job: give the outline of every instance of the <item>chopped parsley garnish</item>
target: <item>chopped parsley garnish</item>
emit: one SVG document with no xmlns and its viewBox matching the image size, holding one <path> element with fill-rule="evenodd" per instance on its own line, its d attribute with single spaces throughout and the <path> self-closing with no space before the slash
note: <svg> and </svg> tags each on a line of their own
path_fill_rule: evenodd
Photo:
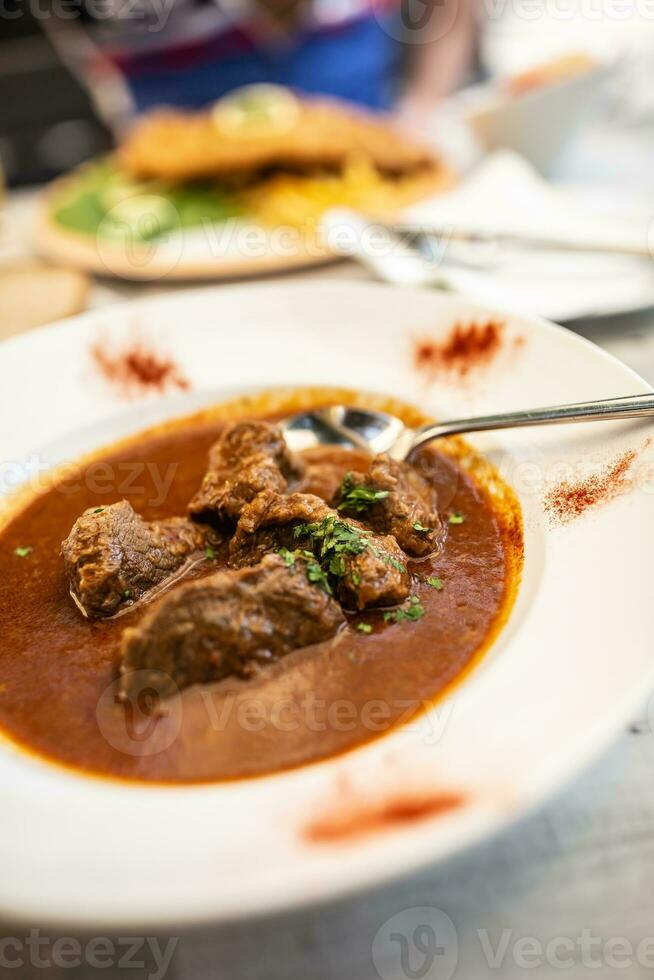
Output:
<svg viewBox="0 0 654 980">
<path fill-rule="evenodd" d="M 428 534 L 432 529 L 423 525 L 419 521 L 415 521 L 412 525 L 413 529 L 418 533 L 423 534 Z"/>
<path fill-rule="evenodd" d="M 19 557 L 24 558 L 28 556 L 34 549 L 30 546 L 19 546 L 14 549 L 14 554 Z"/>
<path fill-rule="evenodd" d="M 308 561 L 307 568 L 307 578 L 309 582 L 316 585 L 332 597 L 333 592 L 326 573 L 316 561 Z"/>
<path fill-rule="evenodd" d="M 362 513 L 379 501 L 385 499 L 389 496 L 389 491 L 376 490 L 372 487 L 356 484 L 353 477 L 352 473 L 348 472 L 342 481 L 339 492 L 340 502 L 338 506 L 338 510 L 347 510 Z"/>
<path fill-rule="evenodd" d="M 443 581 L 439 577 L 431 576 L 426 579 L 427 584 L 428 584 L 437 591 L 441 591 L 444 587 Z"/>
<path fill-rule="evenodd" d="M 449 525 L 460 525 L 464 523 L 465 519 L 464 515 L 459 512 L 454 512 L 449 515 L 448 520 Z"/>
<path fill-rule="evenodd" d="M 425 610 L 418 597 L 414 595 L 409 598 L 408 604 L 401 608 L 384 613 L 384 621 L 389 622 L 417 621 L 425 615 Z"/>
<path fill-rule="evenodd" d="M 372 631 L 372 626 L 368 623 L 364 622 L 360 622 L 357 626 L 357 630 L 362 633 L 366 634 L 370 634 Z"/>
<path fill-rule="evenodd" d="M 386 564 L 391 566 L 396 570 L 402 573 L 406 572 L 406 566 L 391 555 L 381 552 L 377 549 L 374 549 L 374 553 L 383 560 Z"/>
<path fill-rule="evenodd" d="M 291 568 L 295 566 L 297 556 L 307 559 L 307 580 L 322 589 L 329 595 L 333 595 L 330 583 L 326 573 L 310 551 L 299 549 L 292 551 L 285 547 L 281 547 L 277 552 L 284 561 L 287 568 Z"/>
<path fill-rule="evenodd" d="M 329 572 L 337 577 L 343 577 L 346 571 L 345 560 L 343 556 L 339 554 L 332 556 L 329 562 Z"/>
<path fill-rule="evenodd" d="M 215 560 L 216 556 L 214 549 L 210 546 L 205 547 L 205 555 L 208 560 Z"/>
<path fill-rule="evenodd" d="M 104 507 L 98 507 L 93 510 L 93 513 L 100 513 L 104 511 Z"/>
<path fill-rule="evenodd" d="M 319 561 L 329 567 L 332 574 L 339 575 L 338 569 L 342 569 L 341 575 L 345 573 L 345 561 L 334 561 L 345 555 L 358 555 L 364 552 L 370 545 L 368 538 L 371 532 L 360 530 L 345 522 L 333 516 L 328 516 L 320 522 L 298 524 L 294 530 L 294 536 L 300 539 L 305 538 L 309 539 Z"/>
<path fill-rule="evenodd" d="M 307 540 L 313 550 L 309 551 L 299 552 L 316 563 L 322 573 L 321 585 L 329 584 L 329 577 L 342 578 L 348 574 L 347 556 L 357 556 L 369 549 L 378 558 L 402 573 L 406 571 L 405 566 L 391 555 L 382 551 L 370 542 L 371 531 L 360 529 L 331 515 L 318 522 L 298 524 L 294 530 L 294 537 Z M 361 583 L 361 573 L 355 568 L 350 571 L 351 582 L 357 588 Z M 316 572 L 309 580 L 319 582 Z"/>
<path fill-rule="evenodd" d="M 285 547 L 281 547 L 277 552 L 284 561 L 287 568 L 293 567 L 295 564 L 295 554 Z"/>
<path fill-rule="evenodd" d="M 127 600 L 131 597 L 131 590 L 127 589 L 123 591 L 123 598 Z"/>
</svg>

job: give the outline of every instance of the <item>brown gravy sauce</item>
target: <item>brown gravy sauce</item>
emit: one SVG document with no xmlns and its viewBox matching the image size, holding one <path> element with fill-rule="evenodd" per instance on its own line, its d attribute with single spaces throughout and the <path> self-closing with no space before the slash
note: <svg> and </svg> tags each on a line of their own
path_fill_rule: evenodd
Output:
<svg viewBox="0 0 654 980">
<path fill-rule="evenodd" d="M 518 502 L 493 469 L 460 440 L 449 440 L 423 454 L 422 467 L 439 489 L 442 514 L 463 513 L 465 522 L 450 526 L 442 552 L 430 559 L 408 562 L 414 577 L 412 592 L 420 598 L 427 615 L 415 622 L 385 623 L 380 611 L 348 617 L 348 626 L 328 642 L 294 652 L 249 681 L 230 679 L 217 684 L 191 688 L 165 703 L 165 713 L 153 719 L 139 703 L 123 705 L 116 700 L 117 660 L 122 630 L 142 614 L 142 607 L 111 621 L 85 621 L 69 597 L 59 549 L 77 516 L 86 508 L 126 498 L 149 520 L 182 513 L 205 472 L 207 453 L 224 418 L 280 415 L 307 407 L 339 401 L 395 412 L 411 425 L 427 421 L 418 411 L 396 401 L 334 389 L 307 389 L 245 398 L 147 432 L 82 462 L 78 472 L 15 509 L 0 532 L 0 730 L 18 745 L 51 761 L 98 775 L 152 782 L 202 782 L 263 775 L 323 759 L 367 742 L 428 707 L 476 663 L 508 617 L 515 595 L 522 563 L 522 527 Z M 335 451 L 343 471 L 361 464 L 360 454 Z M 209 573 L 222 562 L 220 554 L 191 570 L 191 576 Z M 443 580 L 440 592 L 425 582 L 431 575 Z M 334 457 L 334 449 L 313 450 L 315 458 Z M 356 630 L 361 621 L 373 627 L 370 634 Z M 33 549 L 21 557 L 15 549 Z"/>
</svg>

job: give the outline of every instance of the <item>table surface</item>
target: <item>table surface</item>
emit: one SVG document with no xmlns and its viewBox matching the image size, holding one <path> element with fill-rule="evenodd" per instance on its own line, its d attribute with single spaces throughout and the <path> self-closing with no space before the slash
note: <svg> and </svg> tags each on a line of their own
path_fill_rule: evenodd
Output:
<svg viewBox="0 0 654 980">
<path fill-rule="evenodd" d="M 407 980 L 411 978 L 480 980 L 485 977 L 519 978 L 529 969 L 537 977 L 560 977 L 649 976 L 654 969 L 654 889 L 650 886 L 654 865 L 654 738 L 645 707 L 595 766 L 544 808 L 500 836 L 445 863 L 377 889 L 316 909 L 307 909 L 254 921 L 156 937 L 163 948 L 170 937 L 176 941 L 167 977 L 182 980 L 265 978 L 269 980 Z M 571 325 L 574 330 L 612 352 L 654 385 L 654 310 L 642 314 L 583 321 Z M 40 954 L 49 967 L 37 966 L 23 945 L 23 967 L 3 970 L 0 956 L 0 974 L 22 978 L 157 976 L 156 959 L 147 945 L 132 957 L 146 965 L 130 972 L 117 961 L 128 949 L 114 936 L 114 965 L 95 970 L 83 955 L 79 968 L 57 966 L 53 955 L 55 938 L 72 934 L 42 927 Z M 0 245 L 0 259 L 29 250 L 24 234 L 33 196 L 22 194 L 10 198 Z M 160 294 L 166 287 L 95 284 L 90 304 L 100 306 L 137 295 Z M 353 265 L 341 264 L 292 278 L 362 278 L 367 275 Z M 24 944 L 27 929 L 40 924 L 15 925 L 0 922 L 0 937 L 16 937 Z M 436 947 L 430 944 L 429 924 L 436 926 Z"/>
</svg>

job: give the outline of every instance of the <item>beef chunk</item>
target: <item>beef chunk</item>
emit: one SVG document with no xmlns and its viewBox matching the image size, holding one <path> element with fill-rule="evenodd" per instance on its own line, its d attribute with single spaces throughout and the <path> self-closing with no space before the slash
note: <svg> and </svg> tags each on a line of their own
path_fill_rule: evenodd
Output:
<svg viewBox="0 0 654 980">
<path fill-rule="evenodd" d="M 375 535 L 365 531 L 362 526 L 350 521 L 349 526 L 355 526 L 366 535 L 367 547 L 357 555 L 346 555 L 344 559 L 345 570 L 343 575 L 337 579 L 336 588 L 338 597 L 345 607 L 360 610 L 377 606 L 394 606 L 400 604 L 408 597 L 410 589 L 410 581 L 406 566 L 406 556 L 392 535 Z"/>
<path fill-rule="evenodd" d="M 226 424 L 210 452 L 209 467 L 199 490 L 190 502 L 189 511 L 193 519 L 217 523 L 236 520 L 245 506 L 261 491 L 270 489 L 282 494 L 286 489 L 289 480 L 299 473 L 302 464 L 289 452 L 279 427 L 260 421 L 234 421 Z"/>
<path fill-rule="evenodd" d="M 340 487 L 346 468 L 335 461 L 322 462 L 310 460 L 305 460 L 305 468 L 301 478 L 295 487 L 295 491 L 301 493 L 315 495 L 326 501 L 330 501 L 334 499 Z"/>
<path fill-rule="evenodd" d="M 390 606 L 402 602 L 409 594 L 409 578 L 405 565 L 406 557 L 393 537 L 377 535 L 353 520 L 343 520 L 317 496 L 296 493 L 285 496 L 265 491 L 244 509 L 230 545 L 230 563 L 237 567 L 258 562 L 266 552 L 283 548 L 308 552 L 314 556 L 327 585 L 348 608 L 362 609 L 371 606 Z"/>
<path fill-rule="evenodd" d="M 62 544 L 62 553 L 72 596 L 85 614 L 90 617 L 112 616 L 122 607 L 139 599 L 148 591 L 179 571 L 193 553 L 199 553 L 204 546 L 204 532 L 186 518 L 172 518 L 168 520 L 148 523 L 137 514 L 127 500 L 86 510 L 75 523 L 68 537 Z"/>
<path fill-rule="evenodd" d="M 158 601 L 137 627 L 126 629 L 123 635 L 122 658 L 123 689 L 129 695 L 131 671 L 152 671 L 151 684 L 164 697 L 191 684 L 218 680 L 232 674 L 247 676 L 259 665 L 276 660 L 295 649 L 322 641 L 332 636 L 345 621 L 340 607 L 328 594 L 308 581 L 306 560 L 298 558 L 288 565 L 279 555 L 269 555 L 260 564 L 239 571 L 227 570 L 181 586 Z M 144 679 L 141 674 L 138 678 L 140 689 Z"/>
<path fill-rule="evenodd" d="M 442 528 L 437 509 L 437 494 L 431 484 L 410 464 L 395 461 L 384 454 L 373 458 L 368 474 L 352 473 L 347 474 L 335 499 L 336 506 L 341 513 L 356 515 L 377 532 L 392 535 L 406 554 L 424 556 L 438 549 L 442 536 Z"/>
<path fill-rule="evenodd" d="M 293 493 L 284 496 L 269 490 L 261 493 L 243 510 L 229 547 L 230 564 L 235 567 L 249 566 L 260 561 L 265 554 L 283 547 L 293 549 L 298 546 L 293 530 L 296 523 L 309 523 L 321 520 L 332 512 L 328 505 L 319 497 L 307 494 Z"/>
</svg>

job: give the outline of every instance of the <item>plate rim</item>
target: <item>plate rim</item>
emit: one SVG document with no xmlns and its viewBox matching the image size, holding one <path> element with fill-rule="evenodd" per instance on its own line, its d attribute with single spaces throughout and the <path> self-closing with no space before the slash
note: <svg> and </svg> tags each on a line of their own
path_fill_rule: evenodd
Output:
<svg viewBox="0 0 654 980">
<path fill-rule="evenodd" d="M 225 921 L 270 913 L 302 904 L 317 904 L 337 896 L 359 892 L 377 884 L 402 876 L 419 867 L 436 863 L 468 847 L 473 841 L 481 843 L 506 830 L 530 813 L 558 787 L 565 785 L 610 743 L 627 715 L 627 700 L 631 711 L 643 695 L 639 692 L 618 705 L 612 725 L 603 726 L 603 740 L 600 746 L 596 731 L 588 733 L 581 749 L 570 753 L 567 774 L 554 774 L 526 804 L 523 800 L 517 813 L 486 815 L 484 833 L 473 827 L 443 853 L 424 858 L 416 853 L 414 862 L 403 859 L 401 868 L 393 867 L 381 872 L 376 871 L 367 878 L 359 874 L 357 880 L 325 894 L 306 897 L 290 897 L 288 901 L 238 911 L 232 916 L 207 910 L 206 916 L 199 915 L 197 910 L 190 910 L 188 918 L 178 914 L 168 919 L 156 914 L 150 919 L 144 914 L 142 922 L 155 925 Z M 588 340 L 542 318 L 492 310 L 505 316 L 535 324 L 570 338 L 602 357 L 608 363 L 618 366 L 634 382 L 650 391 L 650 386 L 635 372 L 609 353 Z M 330 292 L 338 288 L 346 288 L 361 292 L 397 291 L 398 287 L 381 284 L 345 281 L 341 282 L 265 283 L 257 284 L 258 292 L 287 290 L 313 293 L 317 290 Z M 9 338 L 0 345 L 0 358 L 6 345 L 15 346 L 36 342 L 42 332 L 72 327 L 82 321 L 95 319 L 108 311 L 96 310 L 41 327 L 28 333 Z M 103 918 L 92 912 L 85 918 L 48 915 L 48 909 L 25 910 L 25 915 L 37 914 L 45 921 L 60 923 L 123 925 L 135 921 L 131 917 L 123 921 L 112 916 Z M 112 307 L 110 313 L 117 320 L 126 312 L 133 313 L 135 305 L 143 307 L 164 305 L 172 299 L 188 302 L 189 293 L 174 297 L 143 298 L 136 304 L 130 301 Z M 212 287 L 193 290 L 193 294 L 203 298 L 209 294 L 222 294 L 227 291 L 244 290 L 245 286 L 237 285 L 223 287 Z M 447 303 L 461 301 L 469 307 L 476 306 L 480 313 L 487 315 L 490 308 L 458 297 L 447 297 Z M 10 916 L 15 915 L 15 909 L 4 909 L 4 903 L 0 903 L 0 908 Z M 406 286 L 403 291 L 407 293 L 423 292 Z M 435 293 L 433 299 L 436 304 L 444 298 Z M 651 669 L 651 680 L 654 680 L 654 664 Z M 146 793 L 160 790 L 147 787 Z M 185 787 L 184 793 L 195 789 Z M 247 285 L 249 294 L 253 286 Z"/>
</svg>

